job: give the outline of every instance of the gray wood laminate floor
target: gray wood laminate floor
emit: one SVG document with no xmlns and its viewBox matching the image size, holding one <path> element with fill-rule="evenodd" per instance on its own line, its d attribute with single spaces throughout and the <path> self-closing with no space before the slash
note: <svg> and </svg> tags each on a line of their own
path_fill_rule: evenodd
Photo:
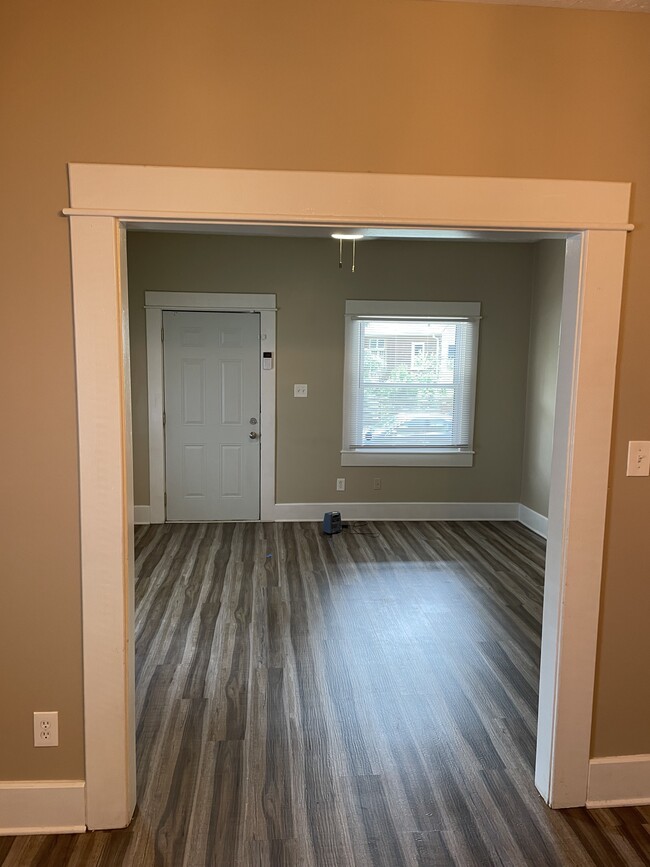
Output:
<svg viewBox="0 0 650 867">
<path fill-rule="evenodd" d="M 138 528 L 136 535 L 138 812 L 128 830 L 72 836 L 0 838 L 0 863 L 5 867 L 115 867 L 204 867 L 442 867 L 446 865 L 650 865 L 650 808 L 549 811 L 534 789 L 533 773 L 544 554 L 543 542 L 517 523 L 418 523 L 357 524 L 338 537 L 323 537 L 317 524 L 193 524 Z"/>
</svg>

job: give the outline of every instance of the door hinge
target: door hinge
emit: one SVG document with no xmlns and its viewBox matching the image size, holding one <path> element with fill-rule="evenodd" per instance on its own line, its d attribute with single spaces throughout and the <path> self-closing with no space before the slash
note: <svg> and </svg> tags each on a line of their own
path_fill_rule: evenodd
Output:
<svg viewBox="0 0 650 867">
<path fill-rule="evenodd" d="M 163 409 L 162 418 L 163 428 L 166 424 L 166 413 Z"/>
<path fill-rule="evenodd" d="M 165 508 L 167 505 L 167 492 L 165 492 L 164 495 L 164 502 Z"/>
<path fill-rule="evenodd" d="M 164 342 L 164 327 L 161 327 L 161 342 Z"/>
</svg>

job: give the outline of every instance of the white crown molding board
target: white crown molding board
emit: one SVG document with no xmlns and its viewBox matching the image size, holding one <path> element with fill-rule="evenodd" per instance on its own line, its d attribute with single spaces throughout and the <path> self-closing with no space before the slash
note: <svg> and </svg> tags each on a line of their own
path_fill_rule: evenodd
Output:
<svg viewBox="0 0 650 867">
<path fill-rule="evenodd" d="M 345 502 L 331 503 L 275 503 L 274 521 L 320 521 L 326 511 L 340 511 L 343 520 L 370 520 L 377 521 L 400 520 L 410 521 L 449 520 L 517 520 L 519 503 L 454 503 L 432 502 L 377 502 L 355 503 Z"/>
<path fill-rule="evenodd" d="M 0 781 L 0 836 L 43 834 L 82 833 L 86 831 L 85 816 L 85 781 L 44 780 L 46 781 Z"/>
<path fill-rule="evenodd" d="M 601 808 L 650 804 L 650 755 L 646 754 L 594 758 L 590 760 L 587 796 L 587 808 Z"/>
<path fill-rule="evenodd" d="M 70 208 L 63 209 L 65 215 L 112 216 L 135 220 L 148 219 L 238 223 L 326 224 L 339 226 L 358 223 L 425 226 L 489 227 L 629 230 L 629 204 L 631 184 L 621 182 L 350 173 L 69 163 Z"/>
<path fill-rule="evenodd" d="M 536 512 L 523 504 L 519 503 L 518 518 L 519 522 L 537 534 L 546 539 L 548 532 L 548 518 Z"/>
<path fill-rule="evenodd" d="M 150 516 L 150 505 L 134 505 L 134 523 L 137 525 L 143 525 L 151 523 Z"/>
</svg>

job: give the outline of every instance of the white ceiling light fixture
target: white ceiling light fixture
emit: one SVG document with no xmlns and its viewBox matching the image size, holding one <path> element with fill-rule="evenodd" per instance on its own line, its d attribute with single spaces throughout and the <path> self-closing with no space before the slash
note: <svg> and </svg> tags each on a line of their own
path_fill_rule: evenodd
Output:
<svg viewBox="0 0 650 867">
<path fill-rule="evenodd" d="M 356 251 L 356 242 L 359 240 L 363 240 L 364 235 L 359 233 L 348 233 L 341 232 L 337 233 L 332 233 L 331 237 L 339 241 L 339 268 L 342 268 L 343 260 L 343 241 L 350 241 L 352 245 L 352 258 L 351 271 L 355 273 Z"/>
</svg>

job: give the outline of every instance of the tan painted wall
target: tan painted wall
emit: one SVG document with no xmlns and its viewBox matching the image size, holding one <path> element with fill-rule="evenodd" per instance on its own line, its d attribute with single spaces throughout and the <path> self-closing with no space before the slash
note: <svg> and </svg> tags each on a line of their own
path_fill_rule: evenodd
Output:
<svg viewBox="0 0 650 867">
<path fill-rule="evenodd" d="M 634 182 L 632 220 L 640 226 L 629 243 L 618 370 L 593 749 L 596 755 L 650 752 L 650 683 L 647 677 L 650 549 L 646 544 L 650 481 L 624 477 L 626 440 L 650 438 L 650 402 L 646 398 L 650 343 L 645 332 L 650 318 L 650 116 L 647 83 L 650 78 L 650 15 L 409 0 L 334 0 L 328 4 L 282 0 L 272 3 L 191 0 L 37 3 L 32 0 L 5 0 L 0 7 L 0 115 L 6 120 L 0 140 L 2 328 L 2 483 L 0 636 L 2 640 L 0 778 L 74 778 L 83 774 L 78 498 L 75 393 L 68 226 L 58 211 L 67 204 L 66 163 L 72 161 L 235 167 L 621 180 Z M 31 744 L 31 711 L 45 708 L 61 711 L 61 748 L 35 751 Z"/>
<path fill-rule="evenodd" d="M 338 243 L 330 239 L 280 239 L 134 232 L 128 235 L 128 248 L 134 426 L 134 479 L 136 504 L 148 504 L 148 444 L 144 291 L 275 292 L 278 306 L 277 387 L 277 502 L 365 502 L 369 501 L 518 502 L 520 493 L 531 285 L 534 245 L 516 244 L 368 241 L 358 245 L 356 272 L 338 268 Z M 473 468 L 344 467 L 340 466 L 345 299 L 392 299 L 481 301 L 483 318 L 480 326 L 475 460 Z M 293 398 L 293 382 L 308 383 L 308 399 Z M 346 493 L 336 493 L 336 477 L 346 477 Z M 383 479 L 380 492 L 372 490 L 374 476 Z"/>
<path fill-rule="evenodd" d="M 555 407 L 565 252 L 566 244 L 562 241 L 548 241 L 535 244 L 535 253 L 531 312 L 524 444 L 521 489 L 521 503 L 547 518 L 550 487 L 550 475 Z"/>
</svg>

